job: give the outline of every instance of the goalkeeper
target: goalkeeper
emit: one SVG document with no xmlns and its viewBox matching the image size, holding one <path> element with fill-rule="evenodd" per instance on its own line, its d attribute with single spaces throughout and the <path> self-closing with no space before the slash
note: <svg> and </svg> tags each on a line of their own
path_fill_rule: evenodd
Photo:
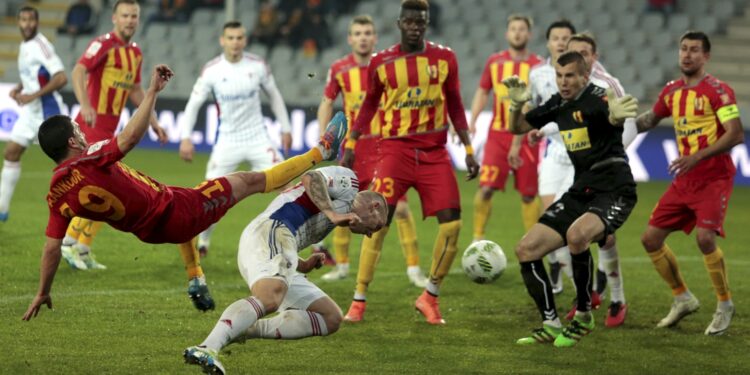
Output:
<svg viewBox="0 0 750 375">
<path fill-rule="evenodd" d="M 592 241 L 602 242 L 625 222 L 637 201 L 635 184 L 622 143 L 623 121 L 636 115 L 638 101 L 629 95 L 618 98 L 610 91 L 590 83 L 586 62 L 580 53 L 571 51 L 561 55 L 555 64 L 556 80 L 559 91 L 543 104 L 522 116 L 520 110 L 531 97 L 525 83 L 514 76 L 502 81 L 508 88 L 511 100 L 510 131 L 516 134 L 535 132 L 548 123 L 556 122 L 575 171 L 574 183 L 564 195 L 547 209 L 539 220 L 520 241 L 516 248 L 523 279 L 529 294 L 535 301 L 543 322 L 542 327 L 533 331 L 532 335 L 517 340 L 518 344 L 552 343 L 559 348 L 573 346 L 595 326 L 591 310 L 591 296 L 593 273 L 593 260 L 588 247 Z M 553 293 L 542 259 L 548 253 L 565 245 L 570 248 L 574 280 L 577 290 L 577 303 L 575 316 L 569 326 L 563 329 L 555 307 Z"/>
</svg>

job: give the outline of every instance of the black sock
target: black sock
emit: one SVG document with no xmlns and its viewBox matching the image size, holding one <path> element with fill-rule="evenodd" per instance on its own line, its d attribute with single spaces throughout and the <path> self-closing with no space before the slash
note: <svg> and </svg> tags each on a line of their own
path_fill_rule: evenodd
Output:
<svg viewBox="0 0 750 375">
<path fill-rule="evenodd" d="M 543 321 L 546 320 L 555 320 L 558 316 L 556 310 L 554 298 L 548 275 L 545 269 L 542 259 L 526 262 L 520 262 L 522 276 L 528 292 L 530 296 L 534 299 Z"/>
<path fill-rule="evenodd" d="M 597 293 L 601 295 L 605 291 L 607 284 L 607 274 L 603 271 L 599 269 L 597 269 L 596 278 L 597 276 L 596 282 L 597 280 L 597 287 L 596 289 Z"/>
<path fill-rule="evenodd" d="M 561 269 L 561 265 L 558 261 L 553 263 L 549 263 L 549 267 L 550 269 L 549 273 L 551 281 L 553 285 L 556 284 L 560 276 Z"/>
<path fill-rule="evenodd" d="M 572 260 L 572 265 L 574 281 L 577 289 L 577 311 L 591 311 L 591 297 L 593 277 L 593 259 L 590 250 L 586 249 L 584 252 L 577 254 L 571 254 Z"/>
</svg>

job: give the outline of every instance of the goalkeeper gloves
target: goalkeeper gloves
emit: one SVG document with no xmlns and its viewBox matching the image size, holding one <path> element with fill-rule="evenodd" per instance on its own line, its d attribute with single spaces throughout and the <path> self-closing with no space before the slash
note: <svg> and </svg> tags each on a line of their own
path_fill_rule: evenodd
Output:
<svg viewBox="0 0 750 375">
<path fill-rule="evenodd" d="M 521 109 L 525 103 L 531 99 L 531 94 L 525 82 L 522 81 L 519 77 L 514 75 L 503 80 L 502 83 L 507 87 L 508 91 L 508 95 L 511 101 L 510 111 L 517 111 Z"/>
<path fill-rule="evenodd" d="M 609 122 L 613 125 L 621 125 L 626 118 L 634 118 L 637 114 L 638 100 L 629 94 L 618 98 L 612 88 L 607 88 L 606 93 L 609 110 Z"/>
</svg>

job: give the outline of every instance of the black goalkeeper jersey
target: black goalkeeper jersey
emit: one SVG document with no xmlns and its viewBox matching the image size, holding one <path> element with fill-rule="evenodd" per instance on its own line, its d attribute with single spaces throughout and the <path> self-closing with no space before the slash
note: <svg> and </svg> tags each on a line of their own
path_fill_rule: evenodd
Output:
<svg viewBox="0 0 750 375">
<path fill-rule="evenodd" d="M 528 112 L 525 117 L 527 122 L 533 127 L 539 129 L 551 122 L 557 123 L 564 143 L 575 170 L 575 180 L 571 190 L 593 189 L 600 191 L 611 191 L 627 185 L 634 185 L 632 174 L 628 165 L 622 141 L 623 128 L 611 125 L 608 120 L 609 112 L 605 89 L 589 83 L 573 101 L 563 101 L 559 93 L 554 95 L 542 105 Z"/>
</svg>

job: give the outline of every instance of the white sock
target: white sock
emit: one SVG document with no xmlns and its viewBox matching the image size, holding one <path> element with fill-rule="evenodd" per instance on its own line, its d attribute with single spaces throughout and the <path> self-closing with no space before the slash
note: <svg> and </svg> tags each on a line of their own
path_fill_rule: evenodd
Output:
<svg viewBox="0 0 750 375">
<path fill-rule="evenodd" d="M 724 301 L 718 301 L 717 306 L 717 310 L 722 311 L 728 311 L 734 308 L 734 305 L 731 299 L 730 300 Z"/>
<path fill-rule="evenodd" d="M 353 299 L 359 301 L 365 301 L 366 299 L 366 295 L 362 293 L 355 291 Z"/>
<path fill-rule="evenodd" d="M 8 212 L 10 203 L 16 186 L 21 174 L 21 167 L 20 162 L 15 162 L 4 160 L 2 171 L 0 174 L 0 212 L 4 213 Z"/>
<path fill-rule="evenodd" d="M 216 226 L 216 224 L 212 224 L 205 230 L 199 234 L 198 239 L 198 247 L 200 247 L 205 246 L 207 249 L 210 245 L 210 237 Z"/>
<path fill-rule="evenodd" d="M 91 250 L 89 246 L 81 243 L 76 243 L 75 246 L 76 249 L 81 256 L 87 255 L 89 254 Z"/>
<path fill-rule="evenodd" d="M 336 265 L 339 272 L 348 275 L 349 271 L 349 263 L 339 263 Z"/>
<path fill-rule="evenodd" d="M 625 299 L 618 253 L 616 245 L 609 248 L 599 248 L 598 252 L 599 258 L 599 269 L 605 273 L 607 278 L 607 284 L 610 290 L 610 297 L 612 302 L 619 302 L 626 303 Z"/>
<path fill-rule="evenodd" d="M 545 325 L 552 326 L 556 328 L 562 328 L 562 324 L 559 318 L 560 317 L 558 317 L 553 320 L 544 320 L 543 323 Z"/>
<path fill-rule="evenodd" d="M 439 286 L 431 281 L 427 283 L 426 290 L 431 294 L 435 296 L 438 296 L 439 294 Z"/>
<path fill-rule="evenodd" d="M 323 316 L 315 312 L 300 310 L 287 310 L 272 318 L 259 320 L 247 330 L 247 338 L 286 339 L 297 339 L 314 336 L 325 336 L 329 333 Z"/>
<path fill-rule="evenodd" d="M 572 260 L 570 250 L 568 246 L 565 246 L 555 251 L 557 259 L 560 264 L 562 273 L 566 275 L 571 282 L 574 290 L 576 290 L 575 284 L 573 278 Z"/>
<path fill-rule="evenodd" d="M 238 300 L 225 309 L 215 327 L 204 341 L 199 345 L 215 350 L 219 351 L 226 345 L 243 334 L 265 314 L 265 309 L 260 300 L 254 297 L 248 297 L 250 298 Z"/>
</svg>

